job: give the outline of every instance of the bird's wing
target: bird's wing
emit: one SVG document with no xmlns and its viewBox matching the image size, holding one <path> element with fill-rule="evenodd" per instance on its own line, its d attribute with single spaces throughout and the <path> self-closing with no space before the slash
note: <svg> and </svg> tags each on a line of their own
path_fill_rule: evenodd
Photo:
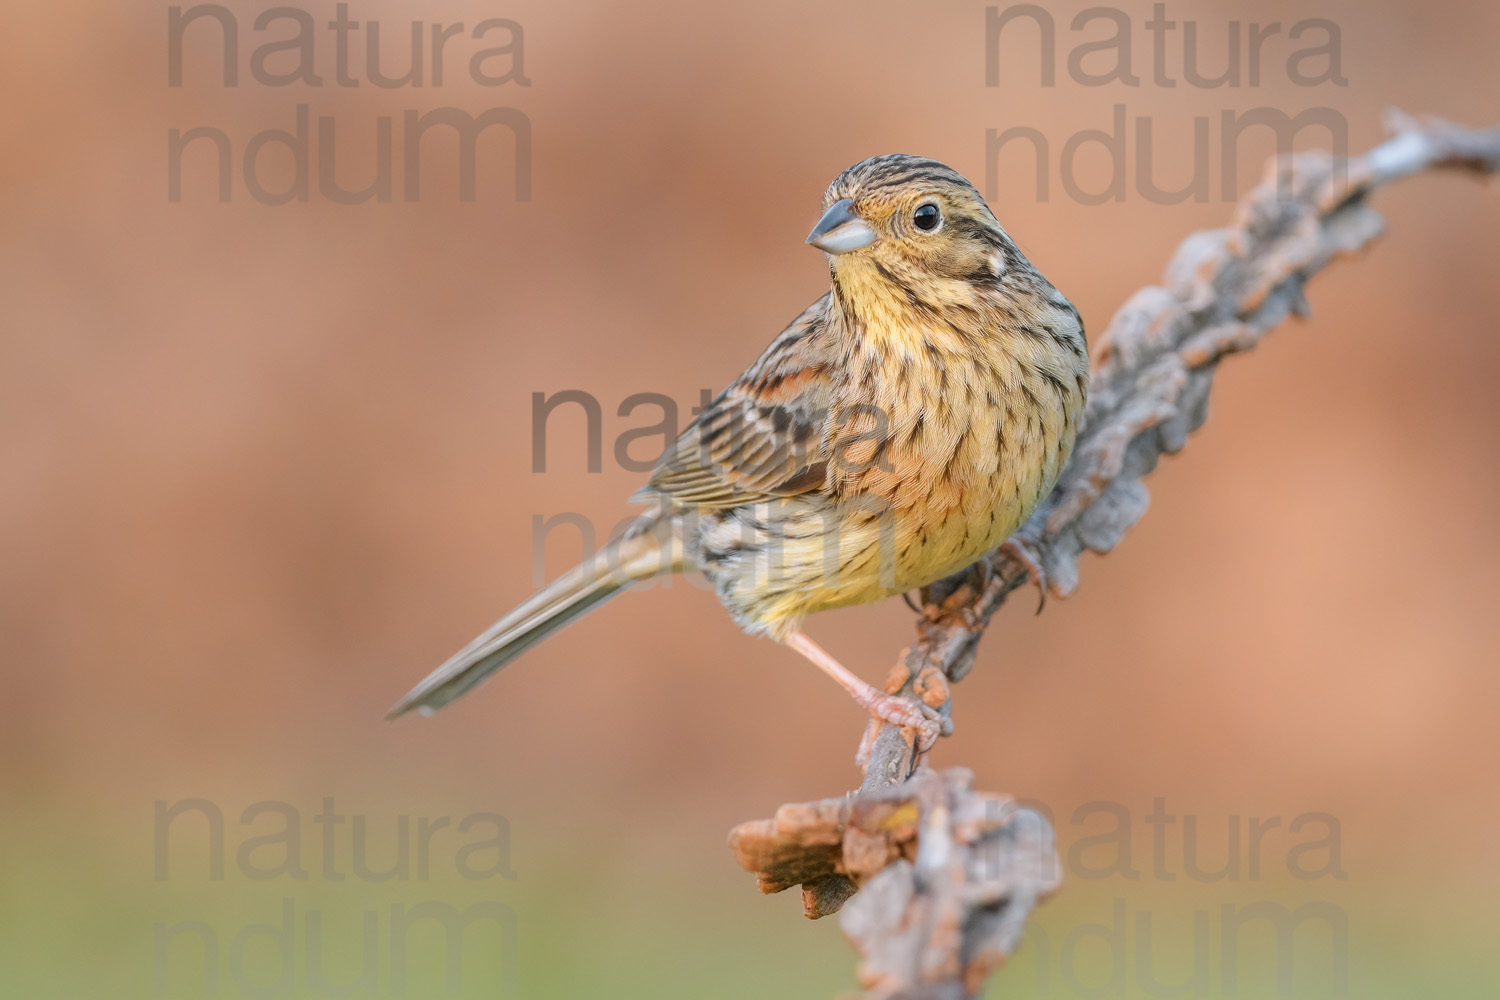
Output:
<svg viewBox="0 0 1500 1000">
<path fill-rule="evenodd" d="M 817 490 L 825 484 L 828 465 L 825 440 L 834 392 L 832 378 L 838 341 L 826 328 L 829 300 L 826 294 L 794 320 L 743 375 L 722 392 L 687 428 L 659 462 L 647 486 L 631 499 L 642 502 L 667 497 L 674 505 L 710 509 L 724 508 Z"/>
</svg>

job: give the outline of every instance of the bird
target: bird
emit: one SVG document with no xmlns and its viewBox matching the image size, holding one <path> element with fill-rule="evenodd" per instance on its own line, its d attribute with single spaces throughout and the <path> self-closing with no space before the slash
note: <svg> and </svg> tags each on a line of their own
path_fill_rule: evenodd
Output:
<svg viewBox="0 0 1500 1000">
<path fill-rule="evenodd" d="M 701 572 L 740 628 L 794 649 L 838 682 L 871 717 L 871 731 L 881 723 L 917 728 L 931 741 L 941 721 L 931 707 L 877 690 L 811 640 L 802 628 L 805 618 L 819 611 L 901 596 L 968 567 L 1004 545 L 1053 489 L 1072 451 L 1088 395 L 1088 347 L 1079 310 L 1028 261 L 969 180 L 942 162 L 905 153 L 863 159 L 838 175 L 823 195 L 821 217 L 805 241 L 827 255 L 830 289 L 792 321 L 749 368 L 711 401 L 668 448 L 632 500 L 649 506 L 620 537 L 516 607 L 415 686 L 387 715 L 433 711 L 453 701 L 550 634 L 637 582 L 666 573 Z"/>
</svg>

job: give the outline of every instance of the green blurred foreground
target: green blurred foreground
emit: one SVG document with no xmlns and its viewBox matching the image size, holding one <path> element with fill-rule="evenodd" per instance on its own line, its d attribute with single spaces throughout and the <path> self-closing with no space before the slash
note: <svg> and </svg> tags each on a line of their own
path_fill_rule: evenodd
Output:
<svg viewBox="0 0 1500 1000">
<path fill-rule="evenodd" d="M 206 812 L 183 807 L 168 825 L 165 858 L 151 803 L 130 816 L 86 823 L 64 809 L 34 802 L 0 820 L 0 981 L 8 998 L 384 997 L 830 998 L 853 991 L 853 957 L 833 920 L 806 922 L 792 894 L 762 899 L 724 851 L 606 850 L 576 833 L 571 844 L 509 840 L 501 823 L 481 815 L 409 816 L 406 857 L 399 856 L 395 813 L 321 821 L 316 800 L 288 820 L 268 809 L 242 828 L 238 804 L 225 809 L 223 850 L 215 848 Z M 1490 998 L 1500 993 L 1500 969 L 1492 958 L 1500 920 L 1487 899 L 1456 899 L 1423 908 L 1446 919 L 1416 924 L 1391 900 L 1420 898 L 1420 887 L 1358 878 L 1293 879 L 1279 848 L 1269 850 L 1257 879 L 1158 878 L 1148 853 L 1133 857 L 1137 876 L 1070 877 L 1062 894 L 1039 911 L 1026 944 L 991 988 L 991 997 L 1207 996 L 1220 997 Z M 1224 868 L 1222 840 L 1206 843 L 1202 871 Z M 1096 846 L 1082 856 L 1097 868 L 1109 852 Z"/>
</svg>

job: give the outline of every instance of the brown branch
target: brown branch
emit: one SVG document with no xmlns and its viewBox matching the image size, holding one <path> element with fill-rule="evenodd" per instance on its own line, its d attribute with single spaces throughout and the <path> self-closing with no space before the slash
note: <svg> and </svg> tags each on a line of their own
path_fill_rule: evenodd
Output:
<svg viewBox="0 0 1500 1000">
<path fill-rule="evenodd" d="M 1399 178 L 1441 167 L 1500 173 L 1500 127 L 1481 130 L 1389 112 L 1392 138 L 1360 157 L 1340 161 L 1321 151 L 1287 156 L 1271 163 L 1265 179 L 1240 202 L 1228 228 L 1196 232 L 1184 240 L 1166 270 L 1164 284 L 1139 290 L 1115 315 L 1096 351 L 1087 415 L 1073 456 L 1051 496 L 1017 534 L 1039 555 L 1049 591 L 1063 598 L 1077 587 L 1079 556 L 1110 551 L 1144 513 L 1150 498 L 1143 481 L 1163 453 L 1175 454 L 1204 420 L 1214 373 L 1223 357 L 1250 350 L 1287 316 L 1308 314 L 1304 284 L 1336 257 L 1359 252 L 1383 232 L 1383 220 L 1367 201 L 1374 191 Z M 922 767 L 912 733 L 888 725 L 879 732 L 859 795 L 779 810 L 775 820 L 744 824 L 730 836 L 738 859 L 769 893 L 801 883 L 809 917 L 834 912 L 858 889 L 841 922 L 863 957 L 860 978 L 869 998 L 959 998 L 979 993 L 986 974 L 1008 955 L 1032 906 L 1058 883 L 1050 830 L 1039 816 L 969 789 L 966 771 L 937 774 Z M 1007 595 L 1027 582 L 1027 568 L 998 553 L 972 569 L 925 589 L 917 641 L 903 652 L 886 689 L 951 711 L 950 686 L 970 671 L 979 639 Z"/>
</svg>

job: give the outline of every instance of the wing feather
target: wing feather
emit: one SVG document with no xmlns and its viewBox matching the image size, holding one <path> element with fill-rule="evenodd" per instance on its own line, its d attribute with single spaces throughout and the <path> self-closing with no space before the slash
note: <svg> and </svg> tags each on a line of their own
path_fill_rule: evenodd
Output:
<svg viewBox="0 0 1500 1000">
<path fill-rule="evenodd" d="M 700 413 L 658 463 L 647 486 L 631 498 L 640 502 L 668 498 L 674 505 L 719 509 L 817 490 L 826 482 L 829 415 L 834 401 L 837 339 L 827 329 L 829 298 L 826 294 L 801 314 L 770 345 L 760 359 Z"/>
</svg>

